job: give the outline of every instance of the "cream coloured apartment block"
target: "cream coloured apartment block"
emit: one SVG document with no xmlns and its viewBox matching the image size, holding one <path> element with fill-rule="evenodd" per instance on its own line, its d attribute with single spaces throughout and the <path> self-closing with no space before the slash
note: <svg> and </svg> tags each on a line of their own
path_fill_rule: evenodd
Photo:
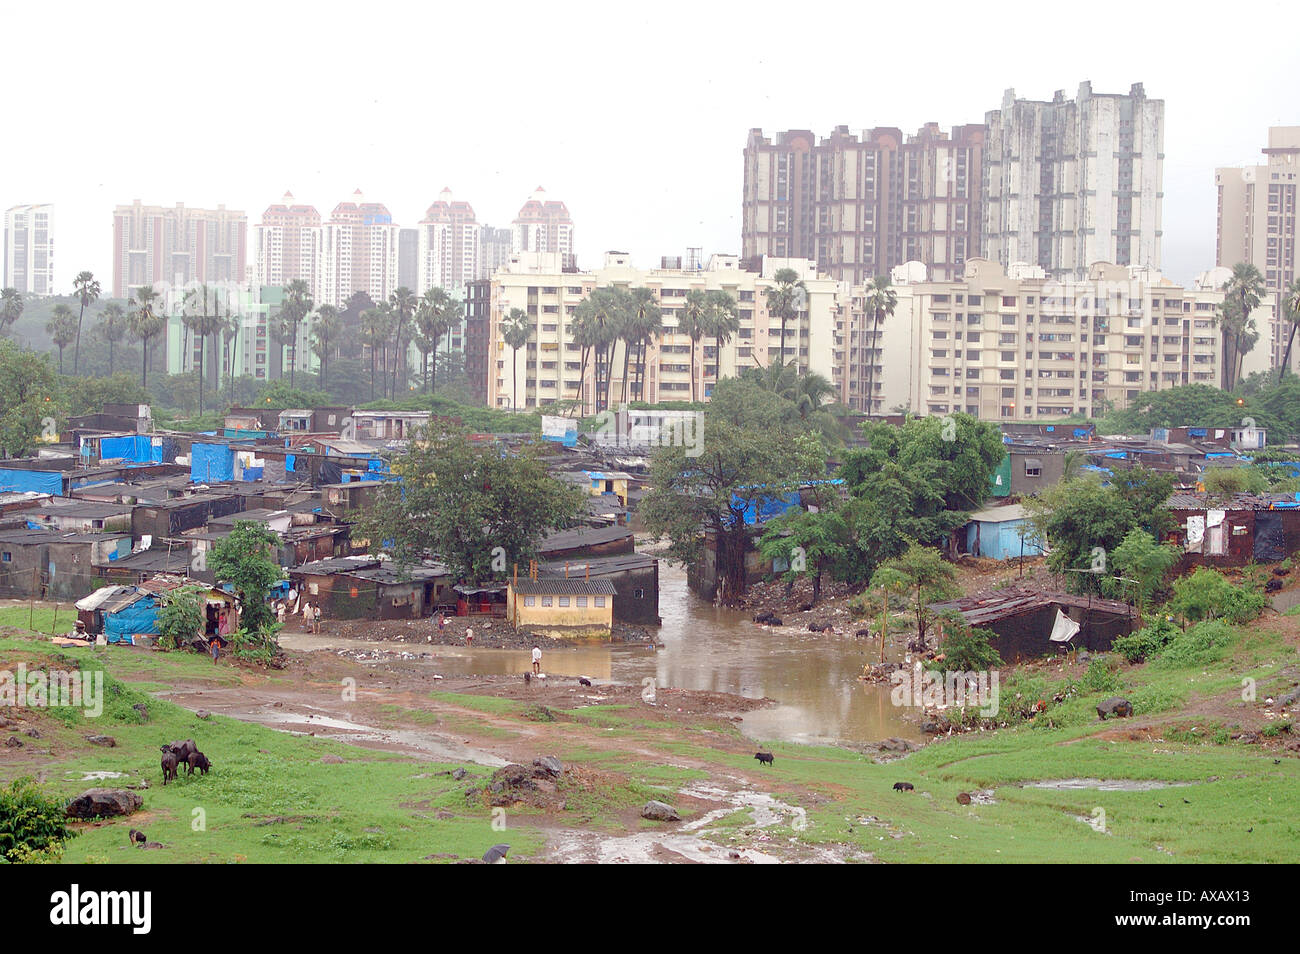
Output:
<svg viewBox="0 0 1300 954">
<path fill-rule="evenodd" d="M 1215 316 L 1223 298 L 1221 269 L 1203 274 L 1191 289 L 1176 285 L 1152 270 L 1094 263 L 1084 281 L 1053 281 L 1041 267 L 1017 263 L 1005 270 L 994 261 L 969 260 L 962 282 L 929 282 L 919 262 L 894 269 L 898 306 L 874 334 L 863 305 L 866 288 L 857 286 L 847 298 L 842 365 L 838 379 L 842 400 L 854 408 L 880 413 L 901 409 L 923 414 L 969 413 L 987 420 L 1051 420 L 1077 414 L 1096 417 L 1110 407 L 1125 408 L 1143 393 L 1188 384 L 1223 385 L 1222 340 Z M 1269 368 L 1269 331 L 1274 325 L 1272 306 L 1265 304 L 1253 314 L 1262 341 L 1243 360 L 1241 376 Z M 865 397 L 876 397 L 871 409 Z"/>
<path fill-rule="evenodd" d="M 1233 168 L 1216 168 L 1217 208 L 1216 252 L 1218 265 L 1229 268 L 1240 262 L 1255 264 L 1264 279 L 1269 296 L 1280 312 L 1282 293 L 1300 277 L 1300 253 L 1297 248 L 1297 192 L 1300 187 L 1300 126 L 1269 128 L 1265 164 Z M 1286 335 L 1274 340 L 1273 364 L 1280 364 L 1286 347 Z M 1293 353 L 1293 370 L 1300 359 L 1300 354 Z"/>
<path fill-rule="evenodd" d="M 737 255 L 715 255 L 699 270 L 637 268 L 626 253 L 608 252 L 600 269 L 586 271 L 563 271 L 563 253 L 517 252 L 492 277 L 488 336 L 489 350 L 487 392 L 490 406 L 528 408 L 581 399 L 585 415 L 597 410 L 595 355 L 589 355 L 584 369 L 581 347 L 573 341 L 572 326 L 578 305 L 594 289 L 602 287 L 648 288 L 654 291 L 662 310 L 664 334 L 646 347 L 644 395 L 637 394 L 637 355 L 631 355 L 624 374 L 625 345 L 620 342 L 613 355 L 610 400 L 615 407 L 623 398 L 625 376 L 627 400 L 690 401 L 692 394 L 692 353 L 694 348 L 694 393 L 697 400 L 707 400 L 716 381 L 748 367 L 765 367 L 780 351 L 780 321 L 768 315 L 766 295 L 779 268 L 793 268 L 805 282 L 808 293 L 803 311 L 786 325 L 785 360 L 834 379 L 833 345 L 840 284 L 816 275 L 813 263 L 800 259 L 765 259 L 757 272 L 742 269 Z M 741 329 L 719 349 L 712 338 L 693 342 L 676 327 L 689 290 L 725 290 L 736 302 Z M 515 353 L 500 335 L 503 321 L 516 307 L 527 314 L 535 327 L 529 341 Z"/>
</svg>

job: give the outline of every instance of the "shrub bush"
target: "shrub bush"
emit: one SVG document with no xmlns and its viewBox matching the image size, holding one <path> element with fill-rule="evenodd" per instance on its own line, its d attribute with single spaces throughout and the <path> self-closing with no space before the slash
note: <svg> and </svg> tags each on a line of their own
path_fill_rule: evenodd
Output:
<svg viewBox="0 0 1300 954">
<path fill-rule="evenodd" d="M 67 828 L 64 802 L 45 793 L 30 776 L 15 779 L 8 787 L 0 789 L 0 859 L 10 862 L 53 860 L 61 853 L 63 843 L 77 833 Z"/>
<path fill-rule="evenodd" d="M 1207 620 L 1196 624 L 1184 632 L 1178 633 L 1160 653 L 1159 658 L 1162 663 L 1176 666 L 1183 665 L 1201 665 L 1222 659 L 1224 648 L 1232 642 L 1235 634 L 1233 628 L 1224 620 Z"/>
<path fill-rule="evenodd" d="M 1140 663 L 1162 651 L 1181 631 L 1177 624 L 1166 616 L 1161 615 L 1148 625 L 1125 636 L 1116 638 L 1111 646 L 1114 651 L 1121 654 L 1129 663 Z"/>
<path fill-rule="evenodd" d="M 1265 595 L 1256 589 L 1233 584 L 1217 571 L 1206 567 L 1199 567 L 1191 574 L 1173 584 L 1174 595 L 1167 605 L 1167 611 L 1193 622 L 1221 618 L 1232 624 L 1240 625 L 1257 618 L 1268 603 Z"/>
<path fill-rule="evenodd" d="M 964 630 L 949 628 L 940 650 L 945 655 L 944 666 L 948 671 L 986 671 L 998 668 L 1002 665 L 1002 659 L 990 641 L 996 636 L 991 630 L 977 628 Z"/>
</svg>

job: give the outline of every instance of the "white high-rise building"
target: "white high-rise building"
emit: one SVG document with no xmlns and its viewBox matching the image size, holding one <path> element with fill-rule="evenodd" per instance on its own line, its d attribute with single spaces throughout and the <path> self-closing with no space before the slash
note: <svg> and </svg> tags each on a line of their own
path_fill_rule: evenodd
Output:
<svg viewBox="0 0 1300 954">
<path fill-rule="evenodd" d="M 323 227 L 322 274 L 317 304 L 327 303 L 342 308 L 354 293 L 365 292 L 376 302 L 383 301 L 397 287 L 398 277 L 400 228 L 392 222 L 392 216 L 383 204 L 366 202 L 358 189 L 350 200 L 338 204 Z"/>
<path fill-rule="evenodd" d="M 986 257 L 1007 266 L 1018 261 L 1043 268 L 1048 278 L 1084 280 L 1094 262 L 1159 269 L 1160 265 L 1164 111 L 1164 100 L 1147 99 L 1142 83 L 1135 83 L 1128 94 L 1095 94 L 1085 81 L 1073 101 L 1058 90 L 1051 103 L 1017 99 L 1013 90 L 1006 91 L 1001 109 L 986 113 L 987 137 L 984 150 L 984 237 Z"/>
<path fill-rule="evenodd" d="M 480 228 L 473 209 L 467 202 L 454 200 L 451 190 L 444 187 L 439 197 L 428 209 L 419 227 L 418 274 L 419 287 L 413 289 L 418 295 L 434 287 L 449 289 L 459 288 L 478 277 L 480 256 Z"/>
<path fill-rule="evenodd" d="M 549 200 L 544 190 L 540 185 L 521 208 L 512 225 L 512 252 L 525 252 L 561 253 L 571 265 L 574 250 L 573 243 L 573 221 L 563 201 Z"/>
<path fill-rule="evenodd" d="M 280 203 L 269 206 L 263 214 L 262 221 L 253 228 L 253 286 L 282 287 L 295 280 L 306 280 L 315 299 L 320 296 L 323 232 L 320 214 L 313 206 L 297 204 L 292 194 L 287 191 Z"/>
<path fill-rule="evenodd" d="M 15 206 L 6 211 L 4 225 L 4 262 L 3 287 L 12 287 L 22 294 L 49 295 L 54 293 L 54 206 L 49 204 Z"/>
</svg>

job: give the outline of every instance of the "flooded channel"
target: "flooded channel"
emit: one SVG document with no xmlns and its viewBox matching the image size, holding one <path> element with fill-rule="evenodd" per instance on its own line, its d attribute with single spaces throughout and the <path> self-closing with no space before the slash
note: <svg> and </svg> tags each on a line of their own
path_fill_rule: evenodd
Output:
<svg viewBox="0 0 1300 954">
<path fill-rule="evenodd" d="M 745 713 L 741 729 L 753 739 L 809 743 L 874 741 L 893 736 L 919 740 L 919 729 L 891 704 L 888 687 L 863 685 L 856 679 L 864 664 L 880 651 L 874 641 L 782 629 L 774 631 L 753 623 L 747 613 L 714 607 L 688 591 L 684 569 L 660 562 L 660 647 L 598 645 L 546 651 L 542 666 L 547 673 L 635 684 L 650 676 L 661 687 L 714 691 L 774 700 L 778 705 Z M 532 668 L 527 651 L 335 640 L 325 635 L 284 634 L 284 647 L 300 651 L 326 648 L 430 653 L 429 665 L 434 672 L 447 676 L 520 674 Z"/>
</svg>

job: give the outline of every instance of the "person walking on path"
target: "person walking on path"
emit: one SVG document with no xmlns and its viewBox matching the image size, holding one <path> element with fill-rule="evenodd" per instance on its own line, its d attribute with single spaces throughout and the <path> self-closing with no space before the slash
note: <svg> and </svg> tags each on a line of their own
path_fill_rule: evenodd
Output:
<svg viewBox="0 0 1300 954">
<path fill-rule="evenodd" d="M 322 611 L 321 607 L 318 605 L 313 607 L 312 630 L 313 634 L 319 635 L 321 631 L 321 623 Z"/>
<path fill-rule="evenodd" d="M 532 668 L 534 674 L 539 674 L 541 665 L 542 653 L 539 647 L 535 645 L 532 651 Z"/>
<path fill-rule="evenodd" d="M 307 632 L 313 632 L 313 626 L 315 617 L 315 613 L 311 604 L 308 602 L 303 604 L 302 613 L 304 627 Z"/>
</svg>

